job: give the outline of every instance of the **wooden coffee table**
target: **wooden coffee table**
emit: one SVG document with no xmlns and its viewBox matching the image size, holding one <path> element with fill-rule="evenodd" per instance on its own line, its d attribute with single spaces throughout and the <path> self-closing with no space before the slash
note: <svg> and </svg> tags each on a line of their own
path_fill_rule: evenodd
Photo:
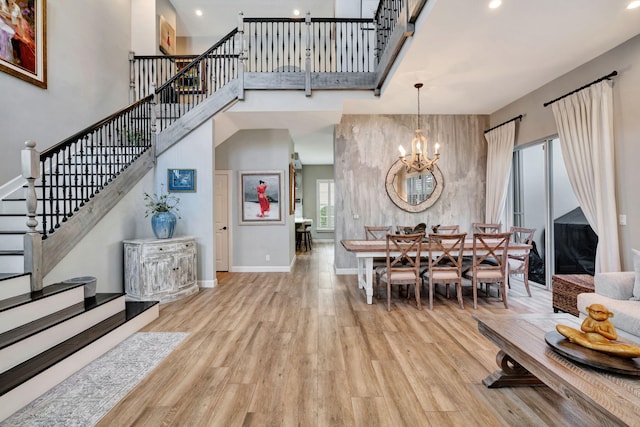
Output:
<svg viewBox="0 0 640 427">
<path fill-rule="evenodd" d="M 479 331 L 499 347 L 497 361 L 502 370 L 496 372 L 482 381 L 489 388 L 512 386 L 534 385 L 545 384 L 562 396 L 574 402 L 584 411 L 594 415 L 607 425 L 637 425 L 640 415 L 640 377 L 615 374 L 606 372 L 571 361 L 553 350 L 545 341 L 545 333 L 554 330 L 558 323 L 574 327 L 579 329 L 581 321 L 569 314 L 515 315 L 476 315 Z M 618 336 L 638 342 L 638 339 L 618 331 Z"/>
</svg>

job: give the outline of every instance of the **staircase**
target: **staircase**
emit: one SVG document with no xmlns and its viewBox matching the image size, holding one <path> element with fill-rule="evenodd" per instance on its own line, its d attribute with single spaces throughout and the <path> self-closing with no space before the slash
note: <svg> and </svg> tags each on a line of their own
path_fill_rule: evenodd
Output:
<svg viewBox="0 0 640 427">
<path fill-rule="evenodd" d="M 31 292 L 28 275 L 0 279 L 0 286 L 4 293 L 0 302 L 0 422 L 6 418 L 158 317 L 159 309 L 157 302 L 126 302 L 124 293 L 97 294 L 93 297 L 86 298 L 83 283 L 61 283 L 48 286 L 39 291 Z"/>
<path fill-rule="evenodd" d="M 244 91 L 266 89 L 301 90 L 310 97 L 312 90 L 380 90 L 403 42 L 413 33 L 413 24 L 427 0 L 382 0 L 374 20 L 356 19 L 294 18 L 240 19 L 238 27 L 198 57 L 131 57 L 131 98 L 140 100 L 41 153 L 28 144 L 22 158 L 24 180 L 10 192 L 0 187 L 0 266 L 0 422 L 4 419 L 159 316 L 158 302 L 126 302 L 124 293 L 99 294 L 86 298 L 83 284 L 58 283 L 42 288 L 42 280 L 98 222 L 154 165 L 156 158 L 196 127 L 233 103 L 244 99 Z M 176 63 L 187 58 L 190 64 L 176 71 Z M 200 77 L 200 83 L 193 86 L 194 76 Z M 191 86 L 185 91 L 187 80 Z"/>
</svg>

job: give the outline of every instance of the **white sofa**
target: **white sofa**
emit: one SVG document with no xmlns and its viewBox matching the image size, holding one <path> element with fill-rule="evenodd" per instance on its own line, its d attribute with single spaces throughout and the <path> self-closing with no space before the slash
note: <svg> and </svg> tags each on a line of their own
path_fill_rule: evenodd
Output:
<svg viewBox="0 0 640 427">
<path fill-rule="evenodd" d="M 587 316 L 586 307 L 592 304 L 602 304 L 615 315 L 610 319 L 616 328 L 636 336 L 640 336 L 640 251 L 633 249 L 634 271 L 603 273 L 599 273 L 594 276 L 595 293 L 582 293 L 577 296 L 577 306 L 582 318 Z"/>
</svg>

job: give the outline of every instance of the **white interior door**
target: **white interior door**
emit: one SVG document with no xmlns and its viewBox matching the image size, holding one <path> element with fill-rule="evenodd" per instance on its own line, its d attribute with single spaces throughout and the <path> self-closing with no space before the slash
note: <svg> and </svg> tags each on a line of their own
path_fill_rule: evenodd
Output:
<svg viewBox="0 0 640 427">
<path fill-rule="evenodd" d="M 229 217 L 228 213 L 229 201 L 229 177 L 228 172 L 216 172 L 214 183 L 214 201 L 215 223 L 216 261 L 216 271 L 229 271 Z"/>
</svg>

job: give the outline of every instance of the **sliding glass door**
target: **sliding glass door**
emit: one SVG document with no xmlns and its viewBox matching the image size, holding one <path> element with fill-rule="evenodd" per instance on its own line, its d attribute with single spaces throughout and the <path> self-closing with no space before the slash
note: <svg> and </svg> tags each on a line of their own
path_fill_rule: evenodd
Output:
<svg viewBox="0 0 640 427">
<path fill-rule="evenodd" d="M 512 189 L 513 222 L 515 226 L 537 229 L 534 237 L 535 249 L 532 253 L 529 280 L 550 288 L 552 274 L 589 273 L 595 259 L 595 245 L 593 241 L 594 234 L 586 222 L 568 179 L 558 139 L 554 138 L 515 148 L 513 159 Z"/>
</svg>

